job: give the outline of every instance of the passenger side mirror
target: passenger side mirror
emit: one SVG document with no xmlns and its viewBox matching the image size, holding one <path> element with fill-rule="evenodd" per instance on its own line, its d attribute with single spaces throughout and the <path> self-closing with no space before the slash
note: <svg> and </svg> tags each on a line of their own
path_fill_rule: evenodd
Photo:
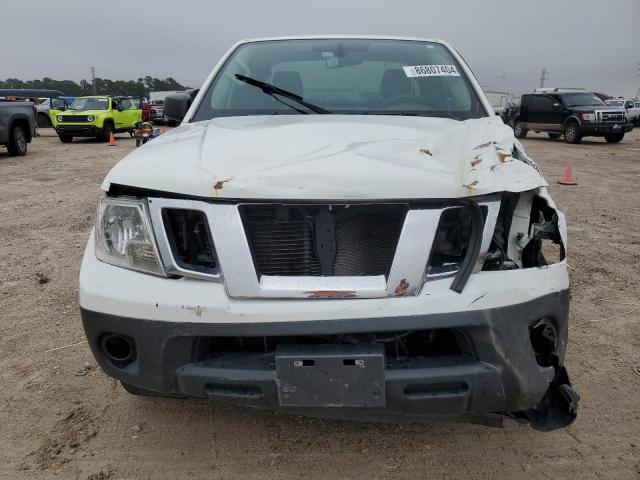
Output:
<svg viewBox="0 0 640 480">
<path fill-rule="evenodd" d="M 561 105 L 561 104 L 556 102 L 556 103 L 553 104 L 553 108 L 556 110 L 560 110 L 562 106 Z"/>
<path fill-rule="evenodd" d="M 164 107 L 164 115 L 175 121 L 182 121 L 188 110 L 192 102 L 192 98 L 189 94 L 183 93 L 179 93 L 170 95 L 165 98 Z"/>
</svg>

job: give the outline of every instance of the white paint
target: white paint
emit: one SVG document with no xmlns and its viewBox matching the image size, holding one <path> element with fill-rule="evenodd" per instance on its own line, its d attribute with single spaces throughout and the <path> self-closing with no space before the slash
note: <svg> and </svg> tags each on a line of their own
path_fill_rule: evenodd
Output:
<svg viewBox="0 0 640 480">
<path fill-rule="evenodd" d="M 487 271 L 472 274 L 463 292 L 459 294 L 450 290 L 451 278 L 426 282 L 418 295 L 398 298 L 328 299 L 317 300 L 303 299 L 236 299 L 228 297 L 223 284 L 188 278 L 172 279 L 148 275 L 106 264 L 95 259 L 93 236 L 87 245 L 80 273 L 80 305 L 86 309 L 120 316 L 162 321 L 216 323 L 300 322 L 314 320 L 331 320 L 419 315 L 483 309 L 512 305 L 528 301 L 549 293 L 565 290 L 570 285 L 565 261 L 547 267 L 502 271 Z"/>
<path fill-rule="evenodd" d="M 135 150 L 113 168 L 102 185 L 105 190 L 113 183 L 207 198 L 359 200 L 442 198 L 456 198 L 502 191 L 526 191 L 546 184 L 540 173 L 526 163 L 509 158 L 505 163 L 500 162 L 497 151 L 511 153 L 514 145 L 513 131 L 495 116 L 461 122 L 439 118 L 357 115 L 279 115 L 217 118 L 207 121 L 184 125 Z M 221 189 L 214 189 L 215 184 L 226 179 Z M 476 157 L 483 162 L 471 166 Z"/>
</svg>

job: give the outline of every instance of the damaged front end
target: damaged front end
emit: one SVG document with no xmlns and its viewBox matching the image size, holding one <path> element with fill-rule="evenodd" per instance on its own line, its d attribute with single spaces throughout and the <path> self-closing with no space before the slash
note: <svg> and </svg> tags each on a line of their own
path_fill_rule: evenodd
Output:
<svg viewBox="0 0 640 480">
<path fill-rule="evenodd" d="M 541 268 L 566 261 L 566 228 L 564 216 L 556 207 L 544 187 L 533 191 L 503 194 L 501 205 L 491 243 L 483 262 L 483 271 Z M 575 420 L 580 397 L 572 387 L 566 370 L 562 363 L 566 349 L 567 331 L 566 321 L 560 326 L 550 319 L 542 318 L 529 326 L 530 343 L 539 367 L 549 372 L 550 382 L 549 387 L 539 404 L 532 408 L 516 412 L 508 412 L 507 416 L 520 421 L 529 421 L 535 430 L 548 431 L 566 427 Z"/>
<path fill-rule="evenodd" d="M 400 122 L 397 118 L 384 119 L 384 125 L 370 124 L 370 139 L 362 142 L 364 119 L 346 119 L 337 143 L 333 137 L 326 146 L 310 144 L 329 125 L 303 116 L 296 123 L 317 122 L 291 136 L 293 125 L 288 118 L 257 120 L 270 128 L 269 138 L 280 135 L 288 139 L 313 134 L 284 152 L 264 148 L 259 168 L 247 159 L 256 157 L 254 150 L 236 154 L 247 161 L 223 164 L 206 137 L 209 129 L 222 135 L 228 122 L 242 130 L 244 119 L 222 119 L 175 134 L 174 148 L 184 141 L 208 154 L 169 191 L 166 175 L 133 188 L 123 183 L 149 170 L 142 162 L 109 176 L 106 199 L 126 197 L 145 215 L 160 272 L 145 282 L 131 281 L 126 270 L 97 262 L 90 242 L 81 273 L 81 299 L 83 319 L 89 342 L 104 371 L 131 387 L 163 395 L 207 398 L 300 414 L 341 412 L 356 418 L 395 416 L 500 416 L 528 422 L 539 431 L 560 428 L 575 420 L 579 397 L 571 387 L 564 365 L 567 340 L 569 281 L 566 262 L 567 235 L 564 217 L 548 195 L 546 182 L 508 128 L 491 118 L 452 123 L 420 118 L 420 127 L 436 122 L 438 130 L 416 138 L 390 140 L 386 122 Z M 129 340 L 133 350 L 162 361 L 147 362 L 136 356 L 126 365 L 109 358 L 103 338 L 116 334 Z M 394 123 L 399 136 L 410 134 Z"/>
</svg>

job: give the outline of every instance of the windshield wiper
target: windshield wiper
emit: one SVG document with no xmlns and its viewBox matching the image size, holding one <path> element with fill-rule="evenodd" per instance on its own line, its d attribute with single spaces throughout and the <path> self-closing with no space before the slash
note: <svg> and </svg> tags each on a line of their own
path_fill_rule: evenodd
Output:
<svg viewBox="0 0 640 480">
<path fill-rule="evenodd" d="M 320 114 L 330 114 L 331 112 L 320 107 L 304 101 L 303 97 L 296 94 L 280 88 L 274 85 L 239 74 L 235 74 L 235 77 L 239 80 L 250 85 L 260 88 L 264 93 L 273 97 L 277 100 L 280 100 L 276 97 L 273 96 L 276 94 L 295 101 L 301 105 L 314 112 Z M 285 103 L 285 104 L 301 113 L 306 114 L 306 111 L 299 109 Z"/>
</svg>

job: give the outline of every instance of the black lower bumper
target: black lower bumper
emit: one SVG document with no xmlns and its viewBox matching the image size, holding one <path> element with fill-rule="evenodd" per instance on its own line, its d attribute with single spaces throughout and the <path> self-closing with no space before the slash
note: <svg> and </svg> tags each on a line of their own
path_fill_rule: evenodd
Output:
<svg viewBox="0 0 640 480">
<path fill-rule="evenodd" d="M 76 137 L 96 137 L 102 134 L 102 130 L 97 127 L 93 125 L 58 125 L 56 128 L 56 132 L 60 135 L 66 135 Z"/>
<path fill-rule="evenodd" d="M 305 414 L 331 414 L 340 409 L 340 416 L 379 418 L 397 415 L 446 417 L 486 414 L 504 414 L 530 420 L 534 427 L 545 430 L 566 426 L 574 419 L 577 397 L 571 388 L 562 365 L 566 348 L 569 295 L 568 289 L 517 305 L 486 310 L 404 317 L 250 324 L 246 323 L 208 324 L 141 320 L 82 310 L 82 319 L 88 340 L 95 357 L 105 372 L 131 387 L 162 395 L 217 399 L 256 408 L 263 408 Z M 465 354 L 417 357 L 404 362 L 387 361 L 382 375 L 384 387 L 384 405 L 366 408 L 349 406 L 316 408 L 283 406 L 273 353 L 235 353 L 218 356 L 211 352 L 203 357 L 201 347 L 203 338 L 271 337 L 286 338 L 295 345 L 311 335 L 332 335 L 414 331 L 420 329 L 450 329 L 465 339 Z M 132 340 L 133 353 L 126 363 L 115 362 L 105 352 L 104 337 L 112 332 Z M 542 320 L 552 326 L 554 341 L 552 351 L 544 351 L 532 337 L 531 328 Z"/>
<path fill-rule="evenodd" d="M 627 133 L 633 130 L 633 126 L 631 123 L 625 124 L 589 124 L 583 123 L 580 127 L 579 132 L 584 136 L 602 136 L 612 134 L 622 134 Z"/>
</svg>

